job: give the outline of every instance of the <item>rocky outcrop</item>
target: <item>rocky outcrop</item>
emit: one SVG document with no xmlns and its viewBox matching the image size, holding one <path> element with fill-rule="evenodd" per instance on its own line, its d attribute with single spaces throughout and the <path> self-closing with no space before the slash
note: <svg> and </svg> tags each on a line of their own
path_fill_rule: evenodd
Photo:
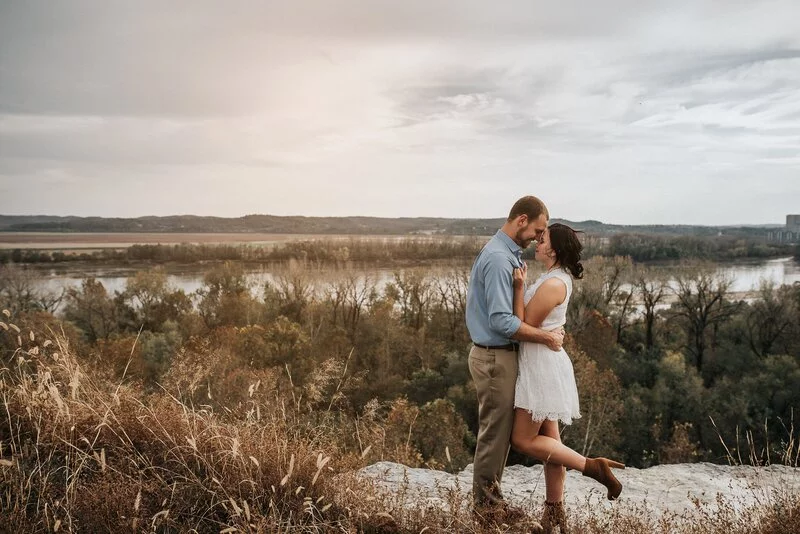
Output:
<svg viewBox="0 0 800 534">
<path fill-rule="evenodd" d="M 776 465 L 763 467 L 725 466 L 707 463 L 663 465 L 644 469 L 629 468 L 614 471 L 624 487 L 619 501 L 610 502 L 605 499 L 605 488 L 575 471 L 567 472 L 564 504 L 577 513 L 590 513 L 616 507 L 659 514 L 664 512 L 681 515 L 702 509 L 711 513 L 721 504 L 738 508 L 768 504 L 777 491 L 800 495 L 800 468 Z M 404 494 L 407 506 L 446 508 L 453 503 L 467 504 L 472 482 L 472 464 L 457 474 L 418 468 L 411 468 L 395 463 L 381 462 L 359 470 L 359 476 L 372 480 L 381 491 Z M 542 466 L 527 467 L 517 465 L 506 468 L 502 485 L 504 494 L 511 503 L 523 507 L 539 507 L 544 500 L 544 480 Z"/>
</svg>

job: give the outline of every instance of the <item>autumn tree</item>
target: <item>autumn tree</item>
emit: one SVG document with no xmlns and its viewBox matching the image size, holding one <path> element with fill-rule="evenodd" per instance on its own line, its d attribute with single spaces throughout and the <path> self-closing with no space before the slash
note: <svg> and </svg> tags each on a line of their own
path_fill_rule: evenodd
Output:
<svg viewBox="0 0 800 534">
<path fill-rule="evenodd" d="M 126 288 L 119 296 L 122 308 L 121 312 L 133 330 L 141 329 L 154 332 L 162 331 L 165 323 L 170 320 L 175 321 L 179 320 L 182 315 L 192 310 L 192 300 L 181 290 L 174 290 L 169 286 L 167 275 L 163 268 L 158 267 L 151 270 L 139 271 L 127 280 Z"/>
<path fill-rule="evenodd" d="M 642 320 L 645 331 L 645 347 L 649 349 L 654 348 L 657 326 L 657 313 L 658 307 L 667 297 L 669 289 L 668 280 L 662 271 L 643 266 L 638 266 L 633 276 L 633 283 L 634 291 L 638 294 L 642 308 Z"/>
<path fill-rule="evenodd" d="M 441 323 L 446 327 L 445 331 L 449 341 L 455 346 L 469 339 L 465 326 L 466 299 L 469 277 L 469 270 L 451 270 L 440 275 L 435 278 L 433 286 L 435 297 L 432 313 L 432 320 L 439 318 Z"/>
<path fill-rule="evenodd" d="M 198 311 L 208 327 L 212 328 L 223 325 L 243 326 L 253 324 L 258 322 L 263 312 L 263 307 L 253 297 L 251 293 L 252 284 L 240 263 L 226 262 L 205 273 L 203 287 L 197 292 L 200 299 L 198 306 Z"/>
<path fill-rule="evenodd" d="M 432 282 L 422 270 L 408 270 L 394 273 L 393 280 L 386 285 L 386 293 L 399 307 L 401 318 L 406 325 L 418 330 L 424 325 L 431 304 L 435 294 Z"/>
<path fill-rule="evenodd" d="M 675 278 L 675 287 L 673 291 L 677 301 L 671 308 L 670 315 L 681 324 L 686 334 L 687 348 L 698 371 L 702 372 L 708 349 L 716 347 L 717 341 L 716 334 L 722 323 L 733 316 L 739 308 L 739 304 L 730 302 L 728 298 L 733 281 L 717 273 L 706 265 L 696 265 L 678 272 Z"/>
<path fill-rule="evenodd" d="M 0 265 L 0 307 L 7 309 L 15 314 L 37 311 L 55 312 L 64 297 L 64 291 L 55 291 L 47 289 L 40 278 L 33 270 L 21 267 L 14 264 Z"/>
<path fill-rule="evenodd" d="M 100 339 L 108 339 L 111 334 L 119 331 L 117 307 L 101 282 L 93 278 L 86 278 L 79 288 L 71 288 L 67 290 L 64 314 L 65 318 L 75 324 L 83 332 L 89 342 L 94 342 Z"/>
<path fill-rule="evenodd" d="M 278 315 L 284 316 L 295 322 L 302 322 L 307 307 L 314 295 L 315 287 L 307 271 L 303 265 L 297 262 L 291 262 L 288 269 L 278 272 L 274 277 L 273 281 L 265 284 L 264 289 L 264 299 L 268 309 Z"/>
<path fill-rule="evenodd" d="M 575 282 L 568 312 L 568 323 L 573 330 L 580 330 L 590 322 L 593 313 L 598 313 L 613 322 L 616 331 L 621 331 L 626 320 L 631 311 L 632 300 L 628 285 L 632 267 L 631 259 L 627 257 L 597 257 L 585 262 L 584 278 Z"/>
<path fill-rule="evenodd" d="M 331 280 L 324 288 L 322 294 L 322 299 L 329 311 L 331 323 L 335 326 L 340 327 L 346 332 L 350 340 L 354 340 L 362 317 L 378 297 L 374 277 L 371 273 L 360 273 L 354 270 L 348 269 Z"/>
<path fill-rule="evenodd" d="M 747 329 L 747 338 L 751 349 L 754 353 L 762 358 L 770 354 L 775 354 L 776 349 L 788 354 L 790 345 L 798 331 L 798 303 L 793 297 L 791 286 L 775 287 L 773 283 L 764 281 L 761 285 L 758 294 L 758 298 L 749 305 L 745 312 L 745 318 Z"/>
</svg>

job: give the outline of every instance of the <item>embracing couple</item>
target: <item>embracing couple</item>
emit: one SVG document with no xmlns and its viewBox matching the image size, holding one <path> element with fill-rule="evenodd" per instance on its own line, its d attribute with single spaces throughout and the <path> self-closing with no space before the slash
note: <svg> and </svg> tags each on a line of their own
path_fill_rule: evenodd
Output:
<svg viewBox="0 0 800 534">
<path fill-rule="evenodd" d="M 475 518 L 485 522 L 510 523 L 526 518 L 522 511 L 508 505 L 499 488 L 510 447 L 544 463 L 546 500 L 542 522 L 534 529 L 551 533 L 556 525 L 563 534 L 567 528 L 563 504 L 563 492 L 566 468 L 578 470 L 606 486 L 608 499 L 615 500 L 623 489 L 610 468 L 624 468 L 622 464 L 603 458 L 586 458 L 561 443 L 558 421 L 568 424 L 580 416 L 578 394 L 571 361 L 562 347 L 567 307 L 572 291 L 572 278 L 582 278 L 581 244 L 574 230 L 563 224 L 548 225 L 549 213 L 540 199 L 527 195 L 514 204 L 504 225 L 481 250 L 471 270 L 467 297 L 466 322 L 473 344 L 469 356 L 469 368 L 476 388 L 479 406 L 479 429 L 474 461 L 473 492 Z M 546 271 L 534 284 L 525 289 L 526 266 L 521 254 L 534 240 L 537 244 L 535 258 Z"/>
</svg>

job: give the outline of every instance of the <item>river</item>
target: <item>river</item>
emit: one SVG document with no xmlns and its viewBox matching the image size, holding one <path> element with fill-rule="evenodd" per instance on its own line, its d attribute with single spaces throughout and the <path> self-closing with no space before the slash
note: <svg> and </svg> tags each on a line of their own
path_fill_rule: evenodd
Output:
<svg viewBox="0 0 800 534">
<path fill-rule="evenodd" d="M 762 281 L 770 281 L 776 285 L 800 283 L 800 263 L 792 258 L 782 258 L 754 263 L 720 264 L 717 268 L 720 274 L 730 278 L 732 282 L 731 292 L 744 293 L 757 290 Z M 40 271 L 43 276 L 40 283 L 42 288 L 59 292 L 65 288 L 79 286 L 84 278 L 93 277 L 103 283 L 104 287 L 111 293 L 124 290 L 128 277 L 136 272 L 136 268 L 107 267 L 93 267 L 84 267 L 80 270 L 60 267 L 56 269 L 45 269 Z M 169 285 L 175 289 L 181 289 L 189 295 L 202 287 L 204 273 L 207 268 L 197 268 L 191 269 L 183 267 L 167 269 Z M 248 269 L 247 275 L 256 293 L 266 283 L 274 280 L 275 271 L 265 267 Z M 385 268 L 374 270 L 374 284 L 382 288 L 387 281 L 391 280 L 394 270 Z M 330 280 L 332 273 L 328 270 L 309 271 L 310 277 Z"/>
</svg>

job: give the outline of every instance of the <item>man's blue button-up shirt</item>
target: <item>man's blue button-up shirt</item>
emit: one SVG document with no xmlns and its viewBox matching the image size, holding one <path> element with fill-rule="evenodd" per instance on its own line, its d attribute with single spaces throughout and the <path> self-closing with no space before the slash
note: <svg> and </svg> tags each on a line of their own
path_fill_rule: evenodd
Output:
<svg viewBox="0 0 800 534">
<path fill-rule="evenodd" d="M 521 266 L 522 249 L 500 229 L 483 248 L 473 264 L 468 287 L 466 309 L 466 323 L 472 342 L 483 345 L 505 345 L 512 341 L 512 337 L 520 328 L 522 321 L 513 314 L 513 269 Z"/>
</svg>

